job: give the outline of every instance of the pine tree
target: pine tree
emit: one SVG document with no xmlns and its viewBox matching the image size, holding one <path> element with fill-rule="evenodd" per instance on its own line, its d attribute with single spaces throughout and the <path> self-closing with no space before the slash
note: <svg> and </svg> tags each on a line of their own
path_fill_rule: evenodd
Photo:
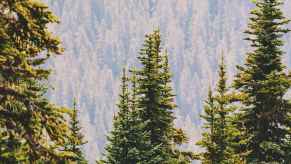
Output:
<svg viewBox="0 0 291 164">
<path fill-rule="evenodd" d="M 65 157 L 69 157 L 75 155 L 71 152 L 62 151 L 64 144 L 68 138 L 69 128 L 65 116 L 68 110 L 50 103 L 44 96 L 47 90 L 46 82 L 51 71 L 42 67 L 51 55 L 62 53 L 63 49 L 61 48 L 59 39 L 51 34 L 48 30 L 47 25 L 51 23 L 58 23 L 57 17 L 49 10 L 47 6 L 39 1 L 19 0 L 6 0 L 0 2 L 0 137 L 0 161 L 7 163 L 25 163 L 41 161 L 41 162 L 50 161 L 56 161 Z"/>
<path fill-rule="evenodd" d="M 140 56 L 138 57 L 143 67 L 137 72 L 138 78 L 138 94 L 140 97 L 139 102 L 139 106 L 142 110 L 141 115 L 142 120 L 147 121 L 146 131 L 148 131 L 150 136 L 150 140 L 153 146 L 159 146 L 159 153 L 161 157 L 164 161 L 170 160 L 170 152 L 171 148 L 170 145 L 170 141 L 168 137 L 168 133 L 172 130 L 171 124 L 172 122 L 171 110 L 165 110 L 162 105 L 162 79 L 161 68 L 160 45 L 161 41 L 159 32 L 155 30 L 152 34 L 146 35 L 146 38 L 143 49 L 141 49 Z"/>
<path fill-rule="evenodd" d="M 227 129 L 228 127 L 227 123 L 229 114 L 230 113 L 229 104 L 229 98 L 227 94 L 228 89 L 226 85 L 226 81 L 227 81 L 225 66 L 224 61 L 224 57 L 222 54 L 222 58 L 221 63 L 219 66 L 219 78 L 216 90 L 217 90 L 217 93 L 214 98 L 216 103 L 217 103 L 217 109 L 216 113 L 218 117 L 217 124 L 217 139 L 216 143 L 218 147 L 218 148 L 217 152 L 219 156 L 217 159 L 220 163 L 226 163 L 227 159 L 229 159 L 229 156 L 226 156 L 229 154 L 228 149 L 228 133 Z"/>
<path fill-rule="evenodd" d="M 244 163 L 243 154 L 236 152 L 236 149 L 240 144 L 237 138 L 241 136 L 241 134 L 237 127 L 235 116 L 235 114 L 237 107 L 232 104 L 234 96 L 227 85 L 227 79 L 226 66 L 224 56 L 222 53 L 221 62 L 219 65 L 219 76 L 218 83 L 216 89 L 216 93 L 213 100 L 217 103 L 217 114 L 218 118 L 217 123 L 218 123 L 217 130 L 217 136 L 218 136 L 217 140 L 219 159 L 220 163 L 224 163 L 228 164 L 232 163 L 235 164 L 240 163 Z"/>
<path fill-rule="evenodd" d="M 161 112 L 163 112 L 166 117 L 163 117 L 164 120 L 159 120 L 165 124 L 163 126 L 167 129 L 165 133 L 166 133 L 165 144 L 170 143 L 173 138 L 174 130 L 174 124 L 173 120 L 175 119 L 173 115 L 173 111 L 177 106 L 174 101 L 174 99 L 175 95 L 172 93 L 173 91 L 171 84 L 171 78 L 172 76 L 170 72 L 170 69 L 168 61 L 168 57 L 167 50 L 162 57 L 161 55 L 161 67 L 160 76 L 161 80 L 160 85 L 160 89 L 159 87 L 161 94 L 160 92 L 161 99 L 159 103 L 160 103 Z"/>
<path fill-rule="evenodd" d="M 130 125 L 128 138 L 129 144 L 131 147 L 128 154 L 130 159 L 129 163 L 160 163 L 163 161 L 162 160 L 159 156 L 158 152 L 155 150 L 158 150 L 158 147 L 152 147 L 150 140 L 148 131 L 145 130 L 147 123 L 142 120 L 140 116 L 141 115 L 141 111 L 139 107 L 138 106 L 138 98 L 139 100 L 138 94 L 137 79 L 136 74 L 136 70 L 135 68 L 131 70 L 132 77 L 131 78 L 132 87 L 131 88 L 131 94 L 129 119 L 129 123 L 128 124 Z"/>
<path fill-rule="evenodd" d="M 143 49 L 141 49 L 140 56 L 138 57 L 143 67 L 137 71 L 138 79 L 138 95 L 140 96 L 138 104 L 141 109 L 141 119 L 147 122 L 146 131 L 148 131 L 150 136 L 150 140 L 153 146 L 159 146 L 159 153 L 161 157 L 164 161 L 168 161 L 170 157 L 170 146 L 169 140 L 167 137 L 167 132 L 171 131 L 171 127 L 169 126 L 169 122 L 171 115 L 172 111 L 162 109 L 161 105 L 162 97 L 161 84 L 162 80 L 160 71 L 161 71 L 160 43 L 160 35 L 158 31 L 155 32 L 146 36 L 146 38 Z"/>
<path fill-rule="evenodd" d="M 219 66 L 219 78 L 215 94 L 212 93 L 211 88 L 209 88 L 208 99 L 207 97 L 205 108 L 205 114 L 201 116 L 205 121 L 204 129 L 209 130 L 203 133 L 203 138 L 197 144 L 204 148 L 206 148 L 206 152 L 201 154 L 203 163 L 218 164 L 224 163 L 227 164 L 233 163 L 234 164 L 243 162 L 239 155 L 236 155 L 235 149 L 236 145 L 234 139 L 240 135 L 238 131 L 235 127 L 235 124 L 233 120 L 233 113 L 236 107 L 231 104 L 232 96 L 227 86 L 226 66 L 224 62 L 224 56 L 222 55 L 221 62 Z"/>
<path fill-rule="evenodd" d="M 71 115 L 70 126 L 71 135 L 69 139 L 68 143 L 66 143 L 65 148 L 66 151 L 74 152 L 76 156 L 66 160 L 69 161 L 74 161 L 78 163 L 79 164 L 86 164 L 87 162 L 82 151 L 81 147 L 85 144 L 88 143 L 84 141 L 84 137 L 81 132 L 81 128 L 79 124 L 80 124 L 78 120 L 78 110 L 76 107 L 76 101 L 74 98 L 73 106 L 73 110 Z"/>
<path fill-rule="evenodd" d="M 129 107 L 129 99 L 128 82 L 128 78 L 127 80 L 125 69 L 123 69 L 122 80 L 121 88 L 121 92 L 119 96 L 119 102 L 117 106 L 118 106 L 119 110 L 117 117 L 114 117 L 113 124 L 113 129 L 108 137 L 109 144 L 106 147 L 106 159 L 105 163 L 119 163 L 121 164 L 126 163 L 127 157 L 128 148 L 126 143 L 127 141 L 126 135 L 125 133 L 127 132 L 126 129 L 128 125 L 127 123 L 128 119 Z"/>
<path fill-rule="evenodd" d="M 211 88 L 209 86 L 208 97 L 206 101 L 205 100 L 204 112 L 205 114 L 200 116 L 205 120 L 204 127 L 204 128 L 208 130 L 207 132 L 202 133 L 203 139 L 196 144 L 206 149 L 205 152 L 202 153 L 200 158 L 201 158 L 202 163 L 209 164 L 218 164 L 220 159 L 219 154 L 218 145 L 216 141 L 218 137 L 217 136 L 217 131 L 216 129 L 218 125 L 217 110 L 217 106 L 215 102 Z"/>
<path fill-rule="evenodd" d="M 141 119 L 145 122 L 147 122 L 145 130 L 149 132 L 150 140 L 153 147 L 157 147 L 158 154 L 164 163 L 176 160 L 172 157 L 176 155 L 173 152 L 173 145 L 175 129 L 173 123 L 174 119 L 173 112 L 176 106 L 174 102 L 174 95 L 170 83 L 171 74 L 170 73 L 166 53 L 166 58 L 160 53 L 161 49 L 161 42 L 159 30 L 154 32 L 146 36 L 144 46 L 141 50 L 138 58 L 142 66 L 142 68 L 137 71 L 138 85 L 138 93 L 139 98 L 138 102 L 138 106 L 141 110 Z"/>
<path fill-rule="evenodd" d="M 137 96 L 136 79 L 135 72 L 132 73 L 132 87 L 131 100 L 130 97 L 130 93 L 128 89 L 128 80 L 124 68 L 123 73 L 121 89 L 121 93 L 119 97 L 119 101 L 118 105 L 119 109 L 118 115 L 114 118 L 113 129 L 109 137 L 108 138 L 109 142 L 106 148 L 105 160 L 101 161 L 101 163 L 119 164 L 138 163 L 154 163 L 154 161 L 161 161 L 155 157 L 155 149 L 152 148 L 147 131 L 144 130 L 146 122 L 142 121 L 139 116 L 140 112 L 137 106 Z"/>
<path fill-rule="evenodd" d="M 281 60 L 283 53 L 281 47 L 283 44 L 282 36 L 290 31 L 282 26 L 286 24 L 290 21 L 284 17 L 280 7 L 282 3 L 278 0 L 257 0 L 255 9 L 251 11 L 252 18 L 250 18 L 249 29 L 245 32 L 250 35 L 246 40 L 250 40 L 253 51 L 248 53 L 246 59 L 244 66 L 238 66 L 239 73 L 237 75 L 235 82 L 235 87 L 244 98 L 240 102 L 244 105 L 239 119 L 245 128 L 244 136 L 247 141 L 245 145 L 245 151 L 249 152 L 246 158 L 248 163 L 283 163 L 290 159 L 290 144 L 285 144 L 290 142 L 290 105 L 284 96 L 290 87 L 290 79 L 285 72 L 285 67 Z"/>
</svg>

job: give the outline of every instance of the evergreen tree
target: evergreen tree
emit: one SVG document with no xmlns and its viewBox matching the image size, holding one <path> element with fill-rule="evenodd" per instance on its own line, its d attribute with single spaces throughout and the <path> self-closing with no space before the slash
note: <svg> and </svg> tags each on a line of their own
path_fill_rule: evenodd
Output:
<svg viewBox="0 0 291 164">
<path fill-rule="evenodd" d="M 132 86 L 131 96 L 129 96 L 128 89 L 127 79 L 124 72 L 122 87 L 122 92 L 120 96 L 120 101 L 119 105 L 120 111 L 114 121 L 114 127 L 109 138 L 109 143 L 106 148 L 106 159 L 101 162 L 110 163 L 175 163 L 190 163 L 192 156 L 192 152 L 183 152 L 178 149 L 177 145 L 183 144 L 186 140 L 184 132 L 180 129 L 175 129 L 173 121 L 175 119 L 173 115 L 173 110 L 176 106 L 174 102 L 174 94 L 172 93 L 171 82 L 171 76 L 169 66 L 167 52 L 163 56 L 160 52 L 160 35 L 158 30 L 153 33 L 146 36 L 145 48 L 141 50 L 141 55 L 138 57 L 143 65 L 143 68 L 139 70 L 132 70 L 132 76 L 131 80 Z"/>
<path fill-rule="evenodd" d="M 71 115 L 70 126 L 71 135 L 68 142 L 65 147 L 66 152 L 67 151 L 74 152 L 76 156 L 70 159 L 67 159 L 67 161 L 75 161 L 79 164 L 86 164 L 87 162 L 84 156 L 81 148 L 83 145 L 87 143 L 87 142 L 84 141 L 84 137 L 81 132 L 81 128 L 79 124 L 80 124 L 78 120 L 78 111 L 76 107 L 76 101 L 74 98 L 73 106 L 73 110 Z"/>
<path fill-rule="evenodd" d="M 227 80 L 225 67 L 226 67 L 224 63 L 224 56 L 222 55 L 221 63 L 219 66 L 219 78 L 216 90 L 217 90 L 217 93 L 214 98 L 216 103 L 217 103 L 217 109 L 216 113 L 218 118 L 217 123 L 217 138 L 216 142 L 217 146 L 217 152 L 219 156 L 217 159 L 220 163 L 229 163 L 230 157 L 229 147 L 228 142 L 228 136 L 228 126 L 229 128 L 228 120 L 231 110 L 229 106 L 230 106 L 229 97 L 227 94 L 228 88 L 226 84 Z"/>
<path fill-rule="evenodd" d="M 159 153 L 161 157 L 164 161 L 168 161 L 170 158 L 170 141 L 168 137 L 167 139 L 168 133 L 173 129 L 170 126 L 171 122 L 168 121 L 172 119 L 171 113 L 173 112 L 170 110 L 164 110 L 161 105 L 162 97 L 161 84 L 163 79 L 161 75 L 161 68 L 160 45 L 160 35 L 158 31 L 155 32 L 146 36 L 146 38 L 143 49 L 141 49 L 140 56 L 138 57 L 143 67 L 137 71 L 138 79 L 138 95 L 140 96 L 138 104 L 141 109 L 141 119 L 147 122 L 146 131 L 148 131 L 150 136 L 150 140 L 153 146 L 159 146 Z"/>
<path fill-rule="evenodd" d="M 205 124 L 204 128 L 209 131 L 204 132 L 202 140 L 197 144 L 206 149 L 206 152 L 201 154 L 203 163 L 218 164 L 224 163 L 227 164 L 233 163 L 234 164 L 243 162 L 239 155 L 236 155 L 234 148 L 236 147 L 235 138 L 239 136 L 239 131 L 235 128 L 235 124 L 233 120 L 233 114 L 235 107 L 231 103 L 232 98 L 232 94 L 228 92 L 229 90 L 227 86 L 226 66 L 224 63 L 224 56 L 222 55 L 221 62 L 219 66 L 219 78 L 216 90 L 216 94 L 214 95 L 209 87 L 208 99 L 207 97 L 205 108 L 205 114 L 201 116 L 205 120 Z"/>
<path fill-rule="evenodd" d="M 21 0 L 6 0 L 0 2 L 0 145 L 0 161 L 4 163 L 21 163 L 56 161 L 65 157 L 69 157 L 75 155 L 71 152 L 62 151 L 64 144 L 68 139 L 69 129 L 68 124 L 64 116 L 68 110 L 57 106 L 49 102 L 44 96 L 47 90 L 46 82 L 51 71 L 40 67 L 48 60 L 51 55 L 60 54 L 63 50 L 60 46 L 60 41 L 48 31 L 47 25 L 51 23 L 58 23 L 57 17 L 50 11 L 46 5 L 39 1 Z"/>
<path fill-rule="evenodd" d="M 101 161 L 101 163 L 119 164 L 138 163 L 154 163 L 154 161 L 161 161 L 155 157 L 155 149 L 150 149 L 152 148 L 150 142 L 148 133 L 144 130 L 146 122 L 145 123 L 139 118 L 140 112 L 137 106 L 137 96 L 136 79 L 135 72 L 133 72 L 132 79 L 132 89 L 131 100 L 129 95 L 128 86 L 128 79 L 126 76 L 125 70 L 124 68 L 123 73 L 121 89 L 121 93 L 119 97 L 119 105 L 118 103 L 119 111 L 117 117 L 114 118 L 113 129 L 110 136 L 108 138 L 109 142 L 106 148 L 105 160 Z"/>
<path fill-rule="evenodd" d="M 141 119 L 145 122 L 147 122 L 145 130 L 149 132 L 149 135 L 152 146 L 158 148 L 157 151 L 164 164 L 165 163 L 170 163 L 171 161 L 175 161 L 175 151 L 173 150 L 175 129 L 173 122 L 174 120 L 173 111 L 176 107 L 174 100 L 174 96 L 171 85 L 171 76 L 168 63 L 167 55 L 166 53 L 164 57 L 160 52 L 161 48 L 160 44 L 161 44 L 160 34 L 159 31 L 154 31 L 154 32 L 146 36 L 144 46 L 141 50 L 138 58 L 142 66 L 142 68 L 137 71 L 138 85 L 138 92 L 137 94 L 139 98 L 138 102 L 138 106 L 141 110 Z"/>
<path fill-rule="evenodd" d="M 105 163 L 125 163 L 127 158 L 128 147 L 124 143 L 128 142 L 127 141 L 126 134 L 125 136 L 127 125 L 128 127 L 127 120 L 128 122 L 129 104 L 129 99 L 128 82 L 128 78 L 127 80 L 125 69 L 123 69 L 122 80 L 121 88 L 121 92 L 119 96 L 119 102 L 117 106 L 118 106 L 119 110 L 117 117 L 114 117 L 113 124 L 113 129 L 108 137 L 109 144 L 106 147 L 106 159 Z"/>
<path fill-rule="evenodd" d="M 161 163 L 162 161 L 157 151 L 158 150 L 158 146 L 156 147 L 152 147 L 150 140 L 148 131 L 145 130 L 147 123 L 142 120 L 140 116 L 141 115 L 141 111 L 139 107 L 138 106 L 138 98 L 139 100 L 138 93 L 137 80 L 136 73 L 136 69 L 131 70 L 132 75 L 131 80 L 132 85 L 131 90 L 132 88 L 131 94 L 129 120 L 129 134 L 128 136 L 129 144 L 131 148 L 128 154 L 129 154 L 129 159 L 130 159 L 129 163 Z"/>
<path fill-rule="evenodd" d="M 160 76 L 161 80 L 159 88 L 160 90 L 160 102 L 159 102 L 162 114 L 163 116 L 163 112 L 166 117 L 162 117 L 160 118 L 165 120 L 159 120 L 164 123 L 163 127 L 168 130 L 165 131 L 165 138 L 166 136 L 165 140 L 164 138 L 165 144 L 167 144 L 171 143 L 171 139 L 173 141 L 174 128 L 174 124 L 173 120 L 175 119 L 173 115 L 173 111 L 177 106 L 174 101 L 175 94 L 174 96 L 173 91 L 171 84 L 172 83 L 171 78 L 172 76 L 170 72 L 170 69 L 168 61 L 168 57 L 167 50 L 161 57 L 161 67 Z"/>
<path fill-rule="evenodd" d="M 217 104 L 215 104 L 215 102 L 211 88 L 209 86 L 208 96 L 207 100 L 205 102 L 204 111 L 204 115 L 200 116 L 205 120 L 204 127 L 207 131 L 203 133 L 202 134 L 203 137 L 201 141 L 197 142 L 197 146 L 198 145 L 206 149 L 205 152 L 202 153 L 200 158 L 201 158 L 202 163 L 209 164 L 218 164 L 220 161 L 219 150 L 217 140 L 218 140 L 217 129 L 218 124 L 217 109 Z"/>
<path fill-rule="evenodd" d="M 218 157 L 219 163 L 224 163 L 228 164 L 231 163 L 235 164 L 240 163 L 244 163 L 243 155 L 235 151 L 240 144 L 237 138 L 241 136 L 241 134 L 237 127 L 235 116 L 235 114 L 237 107 L 232 104 L 233 98 L 234 96 L 232 92 L 231 93 L 227 84 L 227 80 L 226 67 L 224 59 L 224 55 L 222 54 L 221 62 L 219 65 L 219 76 L 218 83 L 216 88 L 216 92 L 214 99 L 217 104 L 217 118 L 218 116 L 217 125 L 217 142 L 219 158 Z"/>
<path fill-rule="evenodd" d="M 245 151 L 249 152 L 246 157 L 247 163 L 285 163 L 290 156 L 290 141 L 290 103 L 283 98 L 290 87 L 290 79 L 285 72 L 285 67 L 282 63 L 281 59 L 283 54 L 281 47 L 283 44 L 282 36 L 290 31 L 282 26 L 286 24 L 290 21 L 284 17 L 280 7 L 282 3 L 278 0 L 257 0 L 255 9 L 251 11 L 252 17 L 250 18 L 249 29 L 245 32 L 250 35 L 246 40 L 250 40 L 253 51 L 247 54 L 246 60 L 244 66 L 238 66 L 239 71 L 235 81 L 235 88 L 240 92 L 243 97 L 241 101 L 244 106 L 241 112 L 239 119 L 245 128 L 244 136 L 247 141 L 245 145 Z"/>
</svg>

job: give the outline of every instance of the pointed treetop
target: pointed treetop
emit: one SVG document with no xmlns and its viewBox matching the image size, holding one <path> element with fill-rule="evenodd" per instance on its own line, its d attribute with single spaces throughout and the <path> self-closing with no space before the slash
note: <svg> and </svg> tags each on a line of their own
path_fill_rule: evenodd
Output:
<svg viewBox="0 0 291 164">
<path fill-rule="evenodd" d="M 226 79 L 227 81 L 226 77 L 227 79 L 226 74 L 226 67 L 225 62 L 224 55 L 222 52 L 221 59 L 219 66 L 219 78 L 217 86 L 217 91 L 221 94 L 225 93 L 227 89 L 226 86 Z"/>
<path fill-rule="evenodd" d="M 213 97 L 211 85 L 209 83 L 208 90 L 208 98 L 211 99 Z"/>
<path fill-rule="evenodd" d="M 126 71 L 126 68 L 123 68 L 122 72 L 121 83 L 121 93 L 119 94 L 120 100 L 121 101 L 117 103 L 119 104 L 117 104 L 120 110 L 119 113 L 127 113 L 129 109 L 128 108 L 129 98 L 128 83 L 128 79 Z"/>
<path fill-rule="evenodd" d="M 73 99 L 73 109 L 76 109 L 77 103 L 77 101 L 75 97 Z"/>
<path fill-rule="evenodd" d="M 127 80 L 126 68 L 124 67 L 122 70 L 122 83 L 126 82 Z"/>
</svg>

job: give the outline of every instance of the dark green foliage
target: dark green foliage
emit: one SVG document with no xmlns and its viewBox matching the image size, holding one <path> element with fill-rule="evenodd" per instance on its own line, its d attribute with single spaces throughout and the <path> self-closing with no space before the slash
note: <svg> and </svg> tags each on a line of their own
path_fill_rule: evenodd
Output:
<svg viewBox="0 0 291 164">
<path fill-rule="evenodd" d="M 181 129 L 175 129 L 173 121 L 174 121 L 173 111 L 176 107 L 174 100 L 174 96 L 171 85 L 171 77 L 167 53 L 161 54 L 160 51 L 160 36 L 159 31 L 156 31 L 148 35 L 147 34 L 143 50 L 142 48 L 138 58 L 142 64 L 142 68 L 138 70 L 135 69 L 131 71 L 132 75 L 131 82 L 131 96 L 129 96 L 128 82 L 124 72 L 122 80 L 122 89 L 118 106 L 120 110 L 117 117 L 114 118 L 114 126 L 110 136 L 108 137 L 109 143 L 106 148 L 106 159 L 100 162 L 109 163 L 146 163 L 150 164 L 169 163 L 190 163 L 193 153 L 180 151 L 178 146 L 188 141 L 184 133 Z"/>
<path fill-rule="evenodd" d="M 247 142 L 243 151 L 248 152 L 247 159 L 247 163 L 273 163 L 282 163 L 290 161 L 290 103 L 284 97 L 290 87 L 290 78 L 285 72 L 285 67 L 282 63 L 282 53 L 281 46 L 283 45 L 282 36 L 290 30 L 282 27 L 290 21 L 284 17 L 280 8 L 281 2 L 277 0 L 257 0 L 255 9 L 250 12 L 252 16 L 250 19 L 249 28 L 246 32 L 250 36 L 246 39 L 250 41 L 253 51 L 247 54 L 246 60 L 244 66 L 238 66 L 239 71 L 235 81 L 235 88 L 239 91 L 242 96 L 241 102 L 244 106 L 240 113 L 239 120 L 245 129 L 240 130 L 244 132 L 244 138 Z"/>
<path fill-rule="evenodd" d="M 86 142 L 84 141 L 84 137 L 81 133 L 81 128 L 79 124 L 80 124 L 78 120 L 78 110 L 76 107 L 76 100 L 74 100 L 73 106 L 73 110 L 71 116 L 70 124 L 70 128 L 71 134 L 68 142 L 66 143 L 65 148 L 66 151 L 74 152 L 75 153 L 75 157 L 67 159 L 67 161 L 74 161 L 79 164 L 86 164 L 87 162 L 84 157 L 84 155 L 82 151 L 82 146 L 88 142 Z"/>
<path fill-rule="evenodd" d="M 60 41 L 48 31 L 47 25 L 51 23 L 58 23 L 57 17 L 53 15 L 46 5 L 37 0 L 33 1 L 27 0 L 1 0 L 0 3 L 0 161 L 6 163 L 16 163 L 20 162 L 27 163 L 41 161 L 57 161 L 66 157 L 74 156 L 71 152 L 62 151 L 64 145 L 68 139 L 69 129 L 68 124 L 64 116 L 69 110 L 59 107 L 49 102 L 44 96 L 47 90 L 46 81 L 51 71 L 40 67 L 46 62 L 50 55 L 59 54 L 63 51 L 60 45 Z"/>
<path fill-rule="evenodd" d="M 118 114 L 115 118 L 114 116 L 113 125 L 113 129 L 108 137 L 109 144 L 106 147 L 106 159 L 103 163 L 125 163 L 127 159 L 128 147 L 125 146 L 125 145 L 127 141 L 127 137 L 125 133 L 127 133 L 128 123 L 127 125 L 128 120 L 129 108 L 129 98 L 128 83 L 128 79 L 127 79 L 125 70 L 124 68 L 123 72 L 121 88 L 121 92 L 119 96 L 119 102 L 117 106 L 118 106 L 119 110 Z"/>
<path fill-rule="evenodd" d="M 217 107 L 215 104 L 213 96 L 211 89 L 209 89 L 208 97 L 206 101 L 205 102 L 204 112 L 205 114 L 201 116 L 205 121 L 204 126 L 204 128 L 208 130 L 208 131 L 203 133 L 202 136 L 203 136 L 202 140 L 196 144 L 206 149 L 204 153 L 201 154 L 201 161 L 206 164 L 209 163 L 219 163 L 219 159 L 220 159 L 219 155 L 218 146 L 216 142 L 216 141 L 218 137 L 216 128 L 218 125 L 217 111 Z"/>
<path fill-rule="evenodd" d="M 168 137 L 173 129 L 172 124 L 173 119 L 172 114 L 172 109 L 167 109 L 167 106 L 163 106 L 162 101 L 164 101 L 162 90 L 164 90 L 165 78 L 161 72 L 162 67 L 161 63 L 162 59 L 160 55 L 160 45 L 161 41 L 159 32 L 155 30 L 155 32 L 146 36 L 146 38 L 143 49 L 141 49 L 140 56 L 138 57 L 143 67 L 137 72 L 138 78 L 138 95 L 140 96 L 138 104 L 142 111 L 141 116 L 142 120 L 148 122 L 146 127 L 146 131 L 148 131 L 150 136 L 150 140 L 153 147 L 159 146 L 159 153 L 163 161 L 168 161 L 170 157 L 170 149 L 171 151 L 170 142 L 170 138 Z"/>
<path fill-rule="evenodd" d="M 205 152 L 201 153 L 201 159 L 202 163 L 211 164 L 228 164 L 232 163 L 234 164 L 238 163 L 242 163 L 242 159 L 240 159 L 240 156 L 236 154 L 235 149 L 233 149 L 237 147 L 235 139 L 236 137 L 240 136 L 240 132 L 236 129 L 232 113 L 236 108 L 231 104 L 232 96 L 228 91 L 225 67 L 223 56 L 222 61 L 219 67 L 219 80 L 217 85 L 216 92 L 213 96 L 213 94 L 210 87 L 209 90 L 208 97 L 205 103 L 204 113 L 201 117 L 205 120 L 204 127 L 207 131 L 202 134 L 203 138 L 196 144 L 206 149 Z"/>
<path fill-rule="evenodd" d="M 228 103 L 228 98 L 226 94 L 227 90 L 226 83 L 226 74 L 225 69 L 224 60 L 222 57 L 222 62 L 220 66 L 219 67 L 219 79 L 217 87 L 217 93 L 219 93 L 215 96 L 215 100 L 217 103 L 217 115 L 218 117 L 217 124 L 218 122 L 217 131 L 218 136 L 217 141 L 218 150 L 217 153 L 219 154 L 219 158 L 217 158 L 220 164 L 221 163 L 225 163 L 228 157 L 227 156 L 227 117 L 230 111 L 229 110 L 227 107 Z"/>
<path fill-rule="evenodd" d="M 174 136 L 175 130 L 173 122 L 174 120 L 173 111 L 176 107 L 174 100 L 174 96 L 171 85 L 171 76 L 168 61 L 168 57 L 167 53 L 161 54 L 161 42 L 159 30 L 154 32 L 146 36 L 145 42 L 143 47 L 140 52 L 140 56 L 138 58 L 143 68 L 137 71 L 138 83 L 138 95 L 139 97 L 138 106 L 141 110 L 141 119 L 145 122 L 147 122 L 145 129 L 149 132 L 150 140 L 153 147 L 158 147 L 158 153 L 160 157 L 164 163 L 169 163 L 174 161 L 179 162 L 177 158 L 182 154 L 176 147 L 176 143 L 174 143 Z"/>
<path fill-rule="evenodd" d="M 152 149 L 150 142 L 148 133 L 144 129 L 147 122 L 143 122 L 140 118 L 140 111 L 137 105 L 137 96 L 136 79 L 135 72 L 132 73 L 132 88 L 131 97 L 128 88 L 128 79 L 126 76 L 125 70 L 123 70 L 123 75 L 122 79 L 121 92 L 118 105 L 119 110 L 118 114 L 114 119 L 113 125 L 113 129 L 110 134 L 108 138 L 109 142 L 106 147 L 105 160 L 101 161 L 101 163 L 119 164 L 138 163 L 159 163 L 160 159 L 155 158 L 155 149 Z"/>
<path fill-rule="evenodd" d="M 143 67 L 137 72 L 138 78 L 138 95 L 140 96 L 139 103 L 139 107 L 142 108 L 142 114 L 141 116 L 144 121 L 150 121 L 147 125 L 146 130 L 150 132 L 151 141 L 153 145 L 160 145 L 164 148 L 168 149 L 169 141 L 166 137 L 168 132 L 172 130 L 170 125 L 169 125 L 172 115 L 171 116 L 172 110 L 163 110 L 161 105 L 162 97 L 162 91 L 161 91 L 163 79 L 161 75 L 161 68 L 160 45 L 160 36 L 158 31 L 153 33 L 146 36 L 146 38 L 143 49 L 141 49 L 140 56 L 138 57 Z"/>
</svg>

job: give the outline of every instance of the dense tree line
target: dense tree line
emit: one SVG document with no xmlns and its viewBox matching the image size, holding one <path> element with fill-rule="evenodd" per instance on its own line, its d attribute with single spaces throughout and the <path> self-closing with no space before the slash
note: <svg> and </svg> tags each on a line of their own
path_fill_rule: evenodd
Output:
<svg viewBox="0 0 291 164">
<path fill-rule="evenodd" d="M 146 36 L 144 47 L 141 51 L 141 55 L 138 57 L 144 67 L 137 72 L 140 97 L 139 103 L 140 117 L 146 125 L 144 130 L 149 136 L 149 142 L 153 147 L 147 152 L 152 152 L 152 150 L 159 150 L 157 156 L 149 158 L 155 161 L 143 161 L 140 163 L 190 163 L 191 159 L 197 159 L 207 164 L 268 163 L 290 163 L 291 156 L 290 151 L 291 145 L 290 102 L 284 97 L 290 87 L 290 77 L 286 72 L 282 60 L 283 53 L 281 47 L 283 44 L 282 35 L 291 31 L 283 26 L 290 21 L 284 17 L 280 8 L 281 2 L 277 0 L 260 0 L 255 2 L 256 6 L 251 12 L 251 16 L 249 26 L 245 33 L 249 36 L 245 39 L 249 41 L 254 51 L 247 53 L 245 64 L 242 66 L 237 66 L 238 72 L 232 85 L 228 86 L 227 82 L 226 67 L 223 55 L 219 68 L 219 79 L 214 92 L 210 86 L 203 114 L 201 116 L 204 121 L 204 130 L 201 140 L 196 144 L 205 149 L 200 153 L 188 153 L 187 160 L 179 161 L 180 157 L 171 159 L 171 147 L 175 147 L 175 142 L 171 142 L 171 137 L 166 137 L 174 134 L 172 110 L 176 107 L 173 102 L 174 95 L 171 92 L 171 87 L 164 88 L 163 76 L 170 84 L 169 67 L 158 63 L 163 61 L 163 57 L 159 55 L 160 36 L 155 33 Z M 107 150 L 106 158 L 111 154 Z M 117 158 L 116 161 L 107 163 L 119 163 Z M 157 69 L 166 68 L 164 72 Z M 162 108 L 164 102 L 167 108 Z M 112 141 L 108 144 L 114 147 Z M 172 143 L 170 147 L 163 147 Z M 164 99 L 169 101 L 159 101 Z M 165 54 L 165 60 L 168 60 Z M 165 94 L 159 95 L 164 92 Z"/>
<path fill-rule="evenodd" d="M 248 28 L 245 32 L 248 36 L 246 40 L 250 42 L 252 49 L 246 56 L 245 63 L 241 66 L 237 66 L 238 71 L 233 82 L 228 82 L 224 55 L 222 54 L 218 72 L 218 81 L 215 87 L 210 86 L 201 118 L 204 124 L 204 129 L 201 140 L 196 144 L 204 150 L 200 152 L 188 152 L 181 149 L 188 139 L 182 129 L 174 127 L 174 112 L 177 107 L 172 86 L 170 66 L 167 51 L 161 48 L 161 33 L 157 30 L 145 36 L 145 40 L 138 57 L 140 68 L 123 69 L 121 81 L 119 98 L 117 106 L 119 110 L 113 121 L 113 128 L 108 136 L 108 140 L 102 160 L 98 160 L 97 163 L 119 164 L 161 164 L 178 164 L 191 163 L 194 159 L 206 164 L 215 164 L 276 163 L 289 164 L 291 160 L 291 105 L 286 96 L 291 84 L 291 80 L 282 61 L 284 43 L 282 37 L 290 31 L 285 25 L 290 21 L 284 17 L 280 7 L 283 3 L 278 0 L 258 0 L 254 2 L 256 6 L 252 11 Z M 72 110 L 52 104 L 45 96 L 48 88 L 47 81 L 51 71 L 42 67 L 52 55 L 60 55 L 63 51 L 59 39 L 48 30 L 47 25 L 53 23 L 58 23 L 57 17 L 49 10 L 47 6 L 39 1 L 23 0 L 6 0 L 0 2 L 0 163 L 87 163 L 81 148 L 85 143 L 78 118 L 78 111 L 75 99 Z"/>
<path fill-rule="evenodd" d="M 289 23 L 289 19 L 286 19 L 280 9 L 281 2 L 277 0 L 259 0 L 255 2 L 256 6 L 251 12 L 251 16 L 248 28 L 245 32 L 249 36 L 245 39 L 250 42 L 253 51 L 247 53 L 244 66 L 237 66 L 238 72 L 233 83 L 232 92 L 227 96 L 225 88 L 224 66 L 220 64 L 220 77 L 216 91 L 218 96 L 212 96 L 211 90 L 206 102 L 204 118 L 207 131 L 204 133 L 202 141 L 197 144 L 207 149 L 202 155 L 202 163 L 290 163 L 291 156 L 290 151 L 290 134 L 291 130 L 290 117 L 291 111 L 290 104 L 290 100 L 285 99 L 285 95 L 290 88 L 290 75 L 287 74 L 282 59 L 283 52 L 281 49 L 284 43 L 282 39 L 283 35 L 291 31 L 283 26 Z M 232 109 L 226 110 L 229 103 L 238 105 Z"/>
<path fill-rule="evenodd" d="M 161 52 L 161 43 L 159 30 L 154 32 L 146 36 L 144 46 L 141 50 L 138 58 L 143 68 L 137 69 L 135 68 L 130 71 L 131 78 L 127 77 L 124 69 L 123 72 L 120 99 L 118 105 L 119 109 L 120 109 L 118 114 L 114 119 L 114 126 L 112 131 L 108 138 L 109 142 L 106 148 L 105 159 L 101 162 L 108 163 L 120 163 L 124 164 L 133 163 L 183 163 L 190 162 L 191 157 L 191 153 L 180 151 L 177 147 L 186 141 L 185 135 L 181 129 L 176 129 L 173 122 L 175 118 L 174 119 L 173 111 L 176 107 L 174 100 L 174 96 L 171 85 L 171 77 L 167 52 Z M 132 83 L 130 89 L 128 83 L 128 82 Z"/>
</svg>

